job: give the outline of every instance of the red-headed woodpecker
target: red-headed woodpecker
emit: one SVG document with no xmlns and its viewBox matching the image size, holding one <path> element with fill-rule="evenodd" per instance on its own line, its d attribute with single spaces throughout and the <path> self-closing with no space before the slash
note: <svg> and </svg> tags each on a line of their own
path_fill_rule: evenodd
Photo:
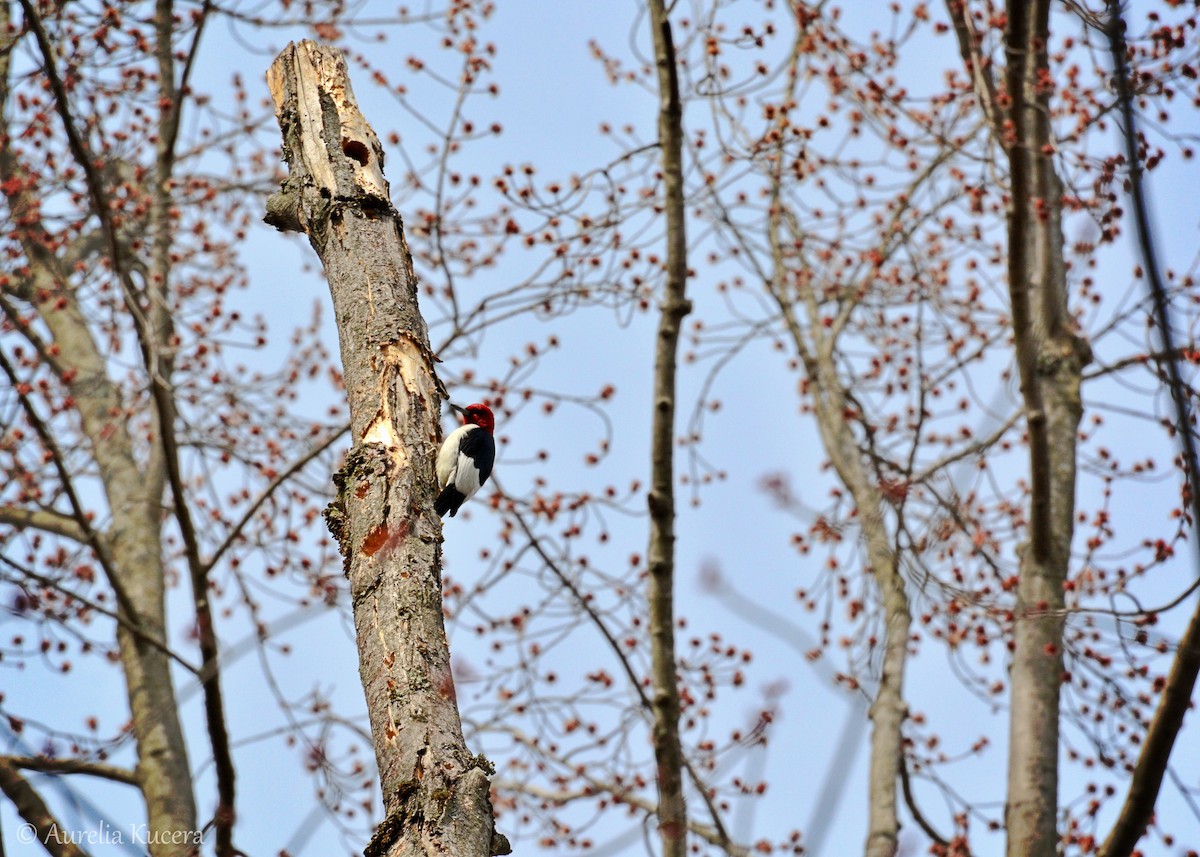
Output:
<svg viewBox="0 0 1200 857">
<path fill-rule="evenodd" d="M 490 476 L 495 458 L 494 427 L 495 423 L 493 413 L 486 405 L 476 403 L 464 408 L 453 405 L 449 406 L 463 415 L 465 422 L 448 436 L 441 447 L 436 464 L 436 472 L 440 493 L 435 502 L 435 511 L 442 517 L 448 512 L 452 518 L 464 502 L 474 495 Z"/>
</svg>

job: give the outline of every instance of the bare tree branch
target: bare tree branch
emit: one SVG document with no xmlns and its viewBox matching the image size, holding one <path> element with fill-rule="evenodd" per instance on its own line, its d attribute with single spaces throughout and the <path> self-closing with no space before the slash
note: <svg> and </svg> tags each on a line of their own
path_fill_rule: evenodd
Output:
<svg viewBox="0 0 1200 857">
<path fill-rule="evenodd" d="M 21 817 L 33 828 L 37 840 L 52 857 L 87 857 L 86 853 L 72 841 L 69 829 L 65 827 L 52 815 L 42 799 L 19 772 L 14 764 L 7 757 L 0 757 L 0 789 L 12 801 Z"/>
<path fill-rule="evenodd" d="M 548 553 L 541 539 L 534 532 L 520 512 L 514 510 L 511 514 L 527 537 L 530 545 L 548 568 L 571 594 L 578 608 L 585 612 L 613 653 L 626 676 L 629 686 L 637 696 L 641 707 L 652 721 L 655 715 L 655 706 L 642 681 L 635 671 L 626 651 L 610 630 L 591 602 Z M 694 761 L 686 754 L 682 754 L 682 761 L 695 789 L 705 804 L 714 823 L 711 827 L 704 826 L 706 830 L 713 830 L 721 839 L 720 845 L 730 854 L 745 853 L 745 847 L 732 842 L 723 825 L 719 809 L 714 801 L 709 788 L 697 770 Z M 692 823 L 689 818 L 689 830 Z"/>
<path fill-rule="evenodd" d="M 1189 393 L 1183 382 L 1173 336 L 1171 310 L 1158 263 L 1148 209 L 1138 142 L 1139 136 L 1130 87 L 1124 24 L 1119 0 L 1108 0 L 1106 30 L 1113 61 L 1113 73 L 1122 120 L 1129 175 L 1128 186 L 1147 284 L 1151 294 L 1163 355 L 1158 364 L 1165 372 L 1175 412 L 1175 433 L 1182 448 L 1183 467 L 1186 477 L 1184 493 L 1190 507 L 1193 542 L 1200 519 L 1200 476 Z M 1144 740 L 1120 814 L 1099 852 L 1102 857 L 1128 857 L 1149 825 L 1174 746 L 1189 708 L 1200 668 L 1200 606 L 1199 602 L 1179 643 L 1159 703 Z"/>
<path fill-rule="evenodd" d="M 1013 632 L 1006 822 L 1008 857 L 1052 857 L 1058 852 L 1058 754 L 1045 749 L 1058 746 L 1064 625 L 1061 617 L 1074 525 L 1078 431 L 1082 411 L 1081 388 L 1082 367 L 1090 360 L 1090 348 L 1073 330 L 1067 307 L 1067 287 L 1062 234 L 1062 187 L 1053 163 L 1054 142 L 1049 118 L 1053 88 L 1044 83 L 1049 79 L 1049 0 L 1008 0 L 1004 40 L 1006 63 L 1004 80 L 1007 109 L 1003 126 L 994 130 L 1006 149 L 1010 180 L 1007 233 L 1007 276 L 1019 385 L 1026 422 L 1030 481 L 1028 541 L 1018 549 L 1020 568 Z"/>
<path fill-rule="evenodd" d="M 67 774 L 82 774 L 134 786 L 140 786 L 140 780 L 135 770 L 83 759 L 55 758 L 32 756 L 0 756 L 0 762 L 9 764 L 16 768 L 46 773 Z"/>
<path fill-rule="evenodd" d="M 2 506 L 0 510 L 0 524 L 6 524 L 20 529 L 31 528 L 54 534 L 84 544 L 88 543 L 88 535 L 73 516 L 67 515 L 48 509 L 35 509 L 13 506 Z"/>
<path fill-rule="evenodd" d="M 813 288 L 804 289 L 797 295 L 788 290 L 788 275 L 792 264 L 783 246 L 787 238 L 797 239 L 802 231 L 798 219 L 781 196 L 784 158 L 776 158 L 771 177 L 772 196 L 767 227 L 773 267 L 766 282 L 809 383 L 817 426 L 826 452 L 840 480 L 853 498 L 869 568 L 882 598 L 885 630 L 879 683 L 869 711 L 872 726 L 869 771 L 869 808 L 865 852 L 868 857 L 893 857 L 898 850 L 900 822 L 897 795 L 903 761 L 903 723 L 908 714 L 903 692 L 911 614 L 902 574 L 884 513 L 885 501 L 868 467 L 848 413 L 862 410 L 851 407 L 851 394 L 838 376 L 834 332 L 820 324 L 821 310 Z M 791 78 L 799 81 L 799 50 L 793 53 Z M 805 327 L 796 311 L 799 305 L 809 314 L 809 327 Z"/>
<path fill-rule="evenodd" d="M 995 77 L 992 71 L 990 59 L 985 56 L 980 48 L 979 36 L 967 5 L 967 0 L 947 0 L 946 4 L 952 21 L 962 60 L 970 78 L 986 122 L 987 129 L 997 141 L 1003 143 L 1001 132 L 1003 121 L 1000 114 Z"/>
<path fill-rule="evenodd" d="M 153 636 L 144 629 L 136 625 L 123 612 L 111 610 L 65 587 L 59 582 L 22 565 L 7 557 L 0 554 L 0 562 L 8 566 L 20 575 L 21 579 L 32 581 L 60 592 L 68 598 L 79 603 L 88 609 L 111 619 L 142 641 L 154 647 L 169 657 L 191 674 L 199 676 L 201 671 L 168 646 L 164 641 Z"/>
<path fill-rule="evenodd" d="M 288 481 L 328 449 L 349 430 L 348 423 L 330 434 L 320 442 L 315 443 L 273 478 L 250 504 L 240 518 L 230 529 L 222 543 L 212 553 L 204 563 L 206 574 L 211 571 L 225 554 L 241 536 L 247 526 L 264 503 L 272 497 L 281 485 Z"/>
<path fill-rule="evenodd" d="M 902 764 L 901 769 L 901 777 L 902 791 L 906 805 L 918 825 L 933 842 L 944 849 L 949 845 L 948 840 L 935 829 L 920 809 L 913 794 L 911 784 L 911 778 L 907 764 Z"/>
<path fill-rule="evenodd" d="M 91 520 L 74 487 L 74 480 L 69 472 L 64 458 L 49 428 L 42 419 L 24 391 L 20 380 L 5 354 L 0 351 L 0 368 L 17 394 L 18 400 L 27 419 L 50 456 L 71 509 L 76 523 L 84 531 L 85 541 L 93 551 L 112 585 L 119 605 L 132 623 L 139 624 L 137 611 L 114 566 L 109 546 L 91 525 Z"/>
<path fill-rule="evenodd" d="M 658 804 L 612 782 L 605 781 L 584 770 L 581 776 L 589 785 L 585 788 L 568 791 L 558 791 L 539 788 L 531 784 L 510 780 L 496 779 L 492 786 L 501 791 L 521 792 L 545 801 L 557 804 L 565 804 L 578 800 L 595 799 L 598 794 L 610 794 L 616 802 L 637 808 L 648 816 L 658 816 Z M 731 845 L 724 833 L 714 826 L 700 823 L 689 817 L 686 822 L 689 833 L 721 849 L 731 857 L 748 857 L 750 851 L 743 846 Z M 536 742 L 528 741 L 528 746 L 534 746 Z M 536 748 L 544 752 L 543 746 Z"/>
<path fill-rule="evenodd" d="M 659 833 L 664 857 L 683 857 L 687 850 L 686 813 L 682 782 L 683 756 L 679 733 L 680 701 L 677 680 L 674 633 L 674 456 L 677 354 L 682 319 L 691 309 L 685 293 L 688 269 L 683 179 L 683 118 L 676 64 L 677 60 L 668 12 L 662 0 L 649 0 L 649 11 L 659 92 L 658 137 L 662 153 L 663 194 L 666 223 L 666 275 L 655 348 L 650 489 L 649 493 L 650 529 L 648 553 L 649 587 L 648 592 L 654 710 L 653 741 L 657 765 Z"/>
<path fill-rule="evenodd" d="M 166 468 L 156 466 L 153 458 L 145 475 L 138 472 L 127 437 L 118 446 L 117 457 L 108 458 L 109 439 L 92 434 L 93 446 L 118 523 L 138 535 L 121 544 L 128 554 L 124 569 L 137 577 L 138 601 L 134 614 L 139 624 L 150 620 L 158 631 L 165 622 L 161 573 L 161 536 L 155 519 L 134 513 L 152 505 L 156 513 L 161 501 L 161 474 L 164 468 L 177 489 L 180 484 L 169 379 L 170 363 L 164 360 L 163 340 L 155 337 L 169 331 L 165 293 L 171 254 L 161 255 L 149 285 L 149 307 L 142 306 L 108 203 L 98 164 L 72 114 L 67 89 L 57 68 L 56 53 L 39 12 L 30 0 L 20 0 L 26 24 L 35 38 L 71 154 L 83 174 L 91 210 L 100 223 L 109 261 L 134 328 L 154 407 L 161 445 L 152 448 L 165 459 Z M 121 647 L 125 666 L 151 824 L 156 829 L 195 830 L 195 807 L 187 755 L 166 662 L 157 651 L 141 652 L 138 645 Z M 90 355 L 88 330 L 75 305 L 67 302 L 78 318 L 64 316 L 65 348 Z M 176 511 L 187 544 L 189 524 L 181 490 L 175 490 Z M 90 369 L 79 383 L 104 379 L 103 365 L 79 364 Z M 112 405 L 92 420 L 91 433 L 114 419 Z M 156 173 L 160 203 L 169 178 Z M 155 239 L 162 240 L 168 215 L 164 209 Z M 218 725 L 213 755 L 221 756 Z M 115 397 L 105 381 L 100 385 L 110 399 Z M 174 79 L 159 84 L 174 92 Z M 171 165 L 170 156 L 164 162 L 160 151 L 159 167 Z M 172 12 L 166 0 L 157 12 Z M 211 727 L 212 704 L 205 704 Z M 163 846 L 155 843 L 150 850 L 161 853 Z M 206 682 L 206 689 L 215 686 L 215 676 Z M 198 557 L 196 550 L 188 549 L 189 556 Z"/>
</svg>

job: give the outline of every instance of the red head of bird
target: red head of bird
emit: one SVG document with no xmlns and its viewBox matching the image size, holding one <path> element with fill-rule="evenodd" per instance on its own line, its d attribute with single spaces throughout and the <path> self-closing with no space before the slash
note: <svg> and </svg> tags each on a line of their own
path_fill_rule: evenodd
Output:
<svg viewBox="0 0 1200 857">
<path fill-rule="evenodd" d="M 475 403 L 463 408 L 450 403 L 449 407 L 463 415 L 464 424 L 471 425 L 477 425 L 490 433 L 494 433 L 495 421 L 493 413 L 487 405 L 480 403 Z"/>
</svg>

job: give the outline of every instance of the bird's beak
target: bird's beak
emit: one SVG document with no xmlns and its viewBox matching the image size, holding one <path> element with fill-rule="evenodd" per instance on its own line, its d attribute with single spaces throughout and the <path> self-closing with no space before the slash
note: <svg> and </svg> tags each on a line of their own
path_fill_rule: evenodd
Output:
<svg viewBox="0 0 1200 857">
<path fill-rule="evenodd" d="M 456 411 L 466 417 L 466 413 L 465 409 L 452 403 L 447 403 L 448 407 L 453 410 Z"/>
</svg>

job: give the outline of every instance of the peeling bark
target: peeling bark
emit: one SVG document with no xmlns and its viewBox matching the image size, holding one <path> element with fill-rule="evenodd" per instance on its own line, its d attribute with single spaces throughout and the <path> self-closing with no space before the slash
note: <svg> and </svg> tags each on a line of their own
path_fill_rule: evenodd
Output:
<svg viewBox="0 0 1200 857">
<path fill-rule="evenodd" d="M 433 508 L 442 388 L 436 377 L 426 326 L 418 310 L 416 281 L 400 218 L 391 205 L 380 144 L 358 109 L 340 52 L 307 41 L 288 45 L 267 74 L 282 132 L 290 176 L 268 205 L 267 220 L 279 228 L 304 231 L 324 265 L 334 305 L 346 381 L 353 446 L 336 480 L 337 496 L 326 519 L 341 548 L 350 585 L 362 678 L 372 728 L 386 815 L 367 848 L 366 855 L 449 855 L 467 857 L 507 853 L 507 840 L 494 833 L 487 760 L 468 753 L 462 733 L 442 615 L 440 568 L 441 523 Z"/>
</svg>

